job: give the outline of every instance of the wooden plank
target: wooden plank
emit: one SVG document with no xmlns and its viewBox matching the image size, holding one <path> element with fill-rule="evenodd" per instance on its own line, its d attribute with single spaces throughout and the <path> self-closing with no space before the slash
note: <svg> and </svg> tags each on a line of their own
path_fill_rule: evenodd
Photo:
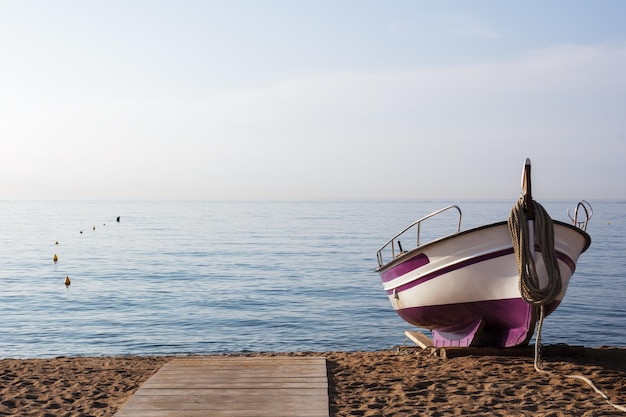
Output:
<svg viewBox="0 0 626 417">
<path fill-rule="evenodd" d="M 155 388 L 160 389 L 166 388 L 175 389 L 184 389 L 192 386 L 195 388 L 210 388 L 214 389 L 233 388 L 241 389 L 254 388 L 260 389 L 291 388 L 327 389 L 327 381 L 321 382 L 308 383 L 304 380 L 294 383 L 285 380 L 281 381 L 266 381 L 260 380 L 248 382 L 243 382 L 230 379 L 221 382 L 183 381 L 179 382 L 175 381 L 166 381 L 162 382 L 156 381 L 149 381 L 145 383 L 143 387 L 147 389 Z"/>
<path fill-rule="evenodd" d="M 434 347 L 435 346 L 432 340 L 427 336 L 421 332 L 415 331 L 405 330 L 405 336 L 414 342 L 418 346 L 422 348 Z"/>
<path fill-rule="evenodd" d="M 310 369 L 304 370 L 294 368 L 293 370 L 282 370 L 278 371 L 274 369 L 248 369 L 239 376 L 250 379 L 261 378 L 312 378 L 324 376 L 319 370 Z M 184 377 L 191 379 L 193 378 L 206 376 L 207 371 L 215 380 L 232 374 L 233 369 L 223 370 L 225 369 L 217 369 L 205 368 L 199 369 L 187 368 L 183 370 L 165 370 L 162 372 L 163 378 L 169 378 L 180 379 Z"/>
<path fill-rule="evenodd" d="M 328 416 L 328 410 L 323 414 L 316 410 L 282 410 L 278 409 L 276 410 L 267 412 L 262 410 L 176 410 L 160 410 L 157 415 L 154 410 L 133 410 L 133 414 L 116 414 L 115 417 L 223 417 L 295 417 L 315 417 Z"/>
<path fill-rule="evenodd" d="M 241 395 L 241 388 L 185 388 L 185 393 L 192 396 L 210 396 L 217 392 L 223 395 Z M 302 387 L 300 388 L 275 388 L 271 389 L 273 396 L 297 395 L 298 396 L 317 396 L 321 395 L 316 390 L 312 390 L 307 387 Z M 153 396 L 171 396 L 180 395 L 180 389 L 164 388 L 151 388 L 142 391 L 142 397 Z M 269 390 L 265 388 L 254 388 L 246 388 L 246 397 L 263 396 L 267 396 Z"/>
<path fill-rule="evenodd" d="M 175 358 L 176 364 L 170 363 L 163 365 L 166 367 L 174 367 L 179 368 L 187 366 L 196 367 L 200 364 L 203 366 L 225 367 L 232 366 L 238 368 L 242 366 L 251 367 L 263 367 L 267 364 L 272 364 L 273 367 L 278 367 L 307 366 L 315 365 L 322 368 L 326 364 L 319 360 L 324 358 L 318 357 L 306 357 L 302 356 L 294 357 L 279 356 L 253 357 L 245 357 L 248 361 L 242 365 L 241 361 L 243 357 L 231 356 L 215 357 L 195 357 Z"/>
<path fill-rule="evenodd" d="M 214 357 L 176 358 L 167 363 L 137 391 L 115 417 L 154 417 L 237 416 L 260 417 L 266 416 L 281 417 L 293 416 L 312 417 L 329 417 L 326 359 L 322 357 L 276 357 Z"/>
<path fill-rule="evenodd" d="M 263 401 L 249 402 L 244 401 L 240 402 L 235 398 L 230 398 L 229 401 L 224 401 L 219 397 L 213 397 L 211 402 L 202 397 L 191 397 L 183 396 L 181 397 L 168 398 L 157 400 L 144 400 L 135 402 L 127 408 L 130 410 L 136 409 L 141 410 L 149 409 L 158 411 L 163 409 L 178 410 L 188 410 L 192 409 L 203 410 L 219 410 L 224 409 L 224 405 L 228 406 L 228 410 L 258 410 L 271 411 L 277 409 L 276 399 Z M 293 404 L 280 404 L 280 409 L 285 410 L 289 409 L 294 411 L 303 410 L 308 410 L 327 411 L 321 402 L 317 402 Z"/>
<path fill-rule="evenodd" d="M 236 403 L 250 403 L 256 405 L 272 404 L 277 394 L 268 395 L 267 391 L 262 395 L 248 395 L 242 396 L 233 390 L 229 393 L 224 393 L 223 390 L 213 390 L 197 394 L 190 394 L 187 392 L 160 396 L 158 395 L 145 395 L 139 396 L 133 400 L 133 404 L 126 404 L 130 408 L 141 406 L 144 404 L 149 404 L 165 402 L 192 403 L 206 402 L 213 403 L 219 402 Z M 311 395 L 307 393 L 306 396 L 313 396 L 319 398 L 326 398 L 327 394 L 319 395 Z M 315 405 L 315 409 L 319 403 L 309 403 Z"/>
<path fill-rule="evenodd" d="M 308 396 L 317 396 L 322 395 L 316 390 L 312 390 L 307 387 L 302 387 L 298 388 L 271 388 L 271 394 L 275 396 L 296 395 L 301 397 Z M 178 395 L 181 393 L 180 388 L 155 388 L 145 389 L 142 385 L 142 396 L 147 396 L 151 395 L 155 396 Z M 196 396 L 210 396 L 216 392 L 215 388 L 185 388 L 185 394 Z M 257 396 L 267 396 L 268 392 L 268 388 L 255 388 L 246 388 L 246 396 L 250 397 Z M 218 391 L 224 395 L 241 395 L 241 388 L 223 387 Z"/>
</svg>

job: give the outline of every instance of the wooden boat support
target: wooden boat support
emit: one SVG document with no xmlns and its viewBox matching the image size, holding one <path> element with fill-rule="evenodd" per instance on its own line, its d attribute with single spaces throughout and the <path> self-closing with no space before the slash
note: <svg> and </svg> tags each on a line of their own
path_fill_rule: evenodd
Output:
<svg viewBox="0 0 626 417">
<path fill-rule="evenodd" d="M 418 346 L 422 348 L 429 348 L 435 346 L 432 340 L 427 336 L 421 332 L 417 331 L 410 331 L 408 329 L 405 333 L 406 337 L 414 342 Z"/>
<path fill-rule="evenodd" d="M 405 333 L 408 339 L 416 344 L 413 346 L 397 346 L 398 351 L 413 352 L 426 352 L 431 355 L 444 359 L 469 356 L 494 356 L 517 357 L 533 357 L 535 352 L 535 345 L 530 345 L 504 348 L 482 347 L 441 347 L 437 348 L 429 337 L 423 333 L 418 331 L 406 330 Z M 573 346 L 561 344 L 541 346 L 542 355 L 547 357 L 554 356 L 584 356 L 586 351 L 585 346 Z"/>
</svg>

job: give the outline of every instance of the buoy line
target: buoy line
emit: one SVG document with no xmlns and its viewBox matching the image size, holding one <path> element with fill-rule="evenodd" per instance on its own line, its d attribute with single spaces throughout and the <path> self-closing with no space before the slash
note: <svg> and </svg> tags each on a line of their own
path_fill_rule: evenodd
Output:
<svg viewBox="0 0 626 417">
<path fill-rule="evenodd" d="M 71 285 L 71 281 L 69 277 L 70 276 L 66 276 L 64 280 L 64 284 L 66 288 L 70 286 Z M 59 258 L 57 254 L 55 253 L 53 257 L 53 262 L 56 264 L 58 262 Z M 55 239 L 54 245 L 59 245 L 59 241 Z M 118 221 L 116 222 L 120 222 L 120 216 L 117 216 L 116 220 Z M 92 228 L 93 231 L 97 230 L 95 224 Z M 79 232 L 80 235 L 83 235 L 83 231 L 82 228 Z M 106 226 L 106 223 L 103 223 L 103 226 Z"/>
</svg>

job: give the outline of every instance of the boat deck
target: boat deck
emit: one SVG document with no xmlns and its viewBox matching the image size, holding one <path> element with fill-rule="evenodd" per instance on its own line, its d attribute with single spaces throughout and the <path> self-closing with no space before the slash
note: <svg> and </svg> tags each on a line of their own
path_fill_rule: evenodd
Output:
<svg viewBox="0 0 626 417">
<path fill-rule="evenodd" d="M 328 383 L 325 357 L 273 357 L 217 357 L 175 358 L 167 363 L 141 386 L 115 417 L 153 417 L 238 416 L 261 417 L 266 416 L 279 417 L 284 416 L 329 417 Z"/>
</svg>

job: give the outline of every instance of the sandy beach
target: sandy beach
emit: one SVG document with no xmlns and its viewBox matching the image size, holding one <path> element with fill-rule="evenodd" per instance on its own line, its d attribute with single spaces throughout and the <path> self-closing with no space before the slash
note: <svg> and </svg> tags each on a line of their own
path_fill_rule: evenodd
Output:
<svg viewBox="0 0 626 417">
<path fill-rule="evenodd" d="M 328 365 L 330 416 L 432 416 L 465 415 L 516 416 L 622 416 L 626 414 L 612 407 L 597 393 L 582 381 L 564 377 L 570 374 L 581 374 L 587 377 L 616 404 L 626 405 L 626 348 L 608 348 L 586 349 L 575 355 L 543 357 L 544 369 L 554 374 L 546 375 L 535 372 L 532 356 L 464 356 L 445 359 L 434 355 L 432 350 L 398 350 L 367 352 L 324 352 L 262 355 L 310 355 L 326 357 Z M 63 357 L 51 359 L 0 359 L 0 416 L 74 417 L 99 416 L 113 416 L 146 379 L 171 357 L 134 356 L 130 357 Z"/>
</svg>

